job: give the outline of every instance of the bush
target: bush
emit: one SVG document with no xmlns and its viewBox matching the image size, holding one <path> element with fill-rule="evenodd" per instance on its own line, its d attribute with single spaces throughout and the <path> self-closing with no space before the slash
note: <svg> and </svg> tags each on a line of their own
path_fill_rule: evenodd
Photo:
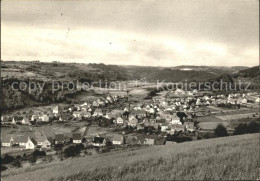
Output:
<svg viewBox="0 0 260 181">
<path fill-rule="evenodd" d="M 71 146 L 69 147 L 64 150 L 65 157 L 68 157 L 66 158 L 70 157 L 74 157 L 80 154 L 81 150 L 84 149 L 84 145 L 83 144 L 79 144 L 81 145 Z"/>
<path fill-rule="evenodd" d="M 207 132 L 203 133 L 203 132 L 199 134 L 198 139 L 198 140 L 205 139 L 215 138 L 216 137 L 214 133 L 210 132 Z"/>
<path fill-rule="evenodd" d="M 46 152 L 44 151 L 35 150 L 33 153 L 34 158 L 35 157 L 39 157 L 46 156 Z"/>
<path fill-rule="evenodd" d="M 247 132 L 250 133 L 258 133 L 259 131 L 259 123 L 258 125 L 255 121 L 251 121 L 253 122 L 250 122 L 247 128 Z"/>
<path fill-rule="evenodd" d="M 9 169 L 5 166 L 1 165 L 1 172 L 6 170 Z"/>
<path fill-rule="evenodd" d="M 16 158 L 16 160 L 21 160 L 23 158 L 19 155 L 17 155 Z"/>
<path fill-rule="evenodd" d="M 241 123 L 236 127 L 235 128 L 234 135 L 237 135 L 251 133 L 258 133 L 259 131 L 259 124 L 254 121 L 251 121 L 248 125 L 245 123 Z"/>
<path fill-rule="evenodd" d="M 37 159 L 38 158 L 34 156 L 30 156 L 28 159 L 29 161 L 32 165 L 36 163 Z"/>
<path fill-rule="evenodd" d="M 14 157 L 10 156 L 7 154 L 5 154 L 4 158 L 0 159 L 2 160 L 2 164 L 8 164 L 13 162 L 14 161 Z"/>
<path fill-rule="evenodd" d="M 44 157 L 43 161 L 45 162 L 49 162 L 53 161 L 53 156 L 51 155 L 47 155 L 49 156 Z"/>
<path fill-rule="evenodd" d="M 221 137 L 228 136 L 228 134 L 226 128 L 221 124 L 220 124 L 214 129 L 214 133 L 217 137 Z"/>
<path fill-rule="evenodd" d="M 237 127 L 235 127 L 234 135 L 246 134 L 247 132 L 247 124 L 243 123 L 240 123 L 240 125 L 239 123 Z"/>
<path fill-rule="evenodd" d="M 166 141 L 173 141 L 179 143 L 188 141 L 192 141 L 192 138 L 187 136 L 180 136 L 172 135 L 174 136 L 168 135 L 166 139 Z"/>
<path fill-rule="evenodd" d="M 12 165 L 19 168 L 20 167 L 22 166 L 21 161 L 17 159 L 13 162 L 13 164 Z"/>
</svg>

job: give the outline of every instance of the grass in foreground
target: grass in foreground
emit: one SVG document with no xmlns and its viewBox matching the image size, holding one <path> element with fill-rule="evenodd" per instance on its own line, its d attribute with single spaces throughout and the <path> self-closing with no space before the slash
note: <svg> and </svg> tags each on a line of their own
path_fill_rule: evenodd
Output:
<svg viewBox="0 0 260 181">
<path fill-rule="evenodd" d="M 182 153 L 174 152 L 167 158 L 160 157 L 158 158 L 151 158 L 147 160 L 141 160 L 130 164 L 126 164 L 121 167 L 113 167 L 97 168 L 91 171 L 87 170 L 76 175 L 72 175 L 68 177 L 60 177 L 56 180 L 132 180 L 191 180 L 189 179 L 198 180 L 253 180 L 257 179 L 258 161 L 259 155 L 258 148 L 258 136 L 256 136 L 251 139 L 246 139 L 235 142 L 214 144 L 214 140 L 207 140 L 213 143 L 206 146 L 201 141 L 201 147 L 195 148 Z M 220 139 L 229 139 L 228 137 Z"/>
<path fill-rule="evenodd" d="M 78 180 L 134 180 L 186 180 L 190 179 L 197 180 L 249 180 L 254 180 L 258 178 L 259 140 L 259 134 L 248 134 L 246 135 L 233 136 L 227 137 L 195 141 L 166 146 L 151 146 L 135 150 L 128 150 L 112 152 L 99 155 L 67 159 L 63 161 L 55 161 L 48 163 L 8 170 L 2 173 L 2 180 L 4 181 L 29 180 L 45 181 L 50 180 L 69 180 L 73 181 Z"/>
</svg>

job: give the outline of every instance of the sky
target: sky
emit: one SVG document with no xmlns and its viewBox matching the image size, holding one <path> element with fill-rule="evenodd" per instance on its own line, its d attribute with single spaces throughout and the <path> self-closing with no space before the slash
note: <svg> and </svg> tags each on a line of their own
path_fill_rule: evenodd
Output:
<svg viewBox="0 0 260 181">
<path fill-rule="evenodd" d="M 162 66 L 166 67 L 182 65 L 232 66 L 254 66 L 259 65 L 259 0 L 142 0 L 69 0 L 51 0 L 47 1 L 27 0 L 2 0 L 1 5 L 1 59 L 22 61 L 37 60 L 49 62 L 54 61 L 88 63 L 98 63 L 128 65 L 155 66 Z"/>
</svg>

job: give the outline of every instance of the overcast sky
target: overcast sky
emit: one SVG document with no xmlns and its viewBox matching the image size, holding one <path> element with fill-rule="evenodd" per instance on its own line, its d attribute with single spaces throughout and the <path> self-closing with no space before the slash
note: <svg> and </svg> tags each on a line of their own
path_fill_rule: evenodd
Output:
<svg viewBox="0 0 260 181">
<path fill-rule="evenodd" d="M 141 1 L 137 0 L 121 1 L 104 0 L 74 1 L 65 0 L 53 1 L 35 1 L 29 0 L 25 1 L 3 0 L 1 6 L 2 27 L 1 31 L 2 45 L 1 52 L 2 60 L 31 60 L 72 62 L 95 63 L 154 66 L 199 65 L 234 66 L 242 65 L 247 66 L 254 66 L 259 64 L 259 5 L 258 0 L 160 0 L 147 0 Z"/>
</svg>

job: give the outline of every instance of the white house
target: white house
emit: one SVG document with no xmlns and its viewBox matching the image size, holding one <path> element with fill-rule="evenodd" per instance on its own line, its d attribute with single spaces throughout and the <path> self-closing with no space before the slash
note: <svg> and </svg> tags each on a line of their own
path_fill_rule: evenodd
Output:
<svg viewBox="0 0 260 181">
<path fill-rule="evenodd" d="M 74 117 L 77 118 L 81 118 L 82 117 L 81 112 L 82 111 L 74 111 L 73 114 Z"/>
<path fill-rule="evenodd" d="M 105 138 L 101 137 L 98 135 L 93 139 L 93 146 L 97 147 L 101 147 L 106 145 L 106 141 Z"/>
<path fill-rule="evenodd" d="M 60 106 L 56 106 L 54 107 L 53 108 L 53 114 L 57 114 L 61 113 L 61 109 Z"/>
<path fill-rule="evenodd" d="M 26 142 L 25 148 L 28 149 L 35 149 L 37 145 L 37 141 L 36 143 L 35 139 L 28 137 L 27 144 Z"/>
<path fill-rule="evenodd" d="M 14 139 L 12 137 L 6 136 L 4 138 L 3 136 L 2 142 L 1 140 L 2 144 L 3 147 L 8 147 L 12 146 L 12 145 L 14 141 Z"/>
<path fill-rule="evenodd" d="M 124 139 L 122 135 L 114 135 L 112 140 L 112 144 L 115 145 L 122 145 L 124 143 Z"/>
<path fill-rule="evenodd" d="M 161 126 L 161 132 L 166 132 L 167 128 L 168 130 L 168 125 L 165 123 L 164 122 Z"/>
<path fill-rule="evenodd" d="M 45 140 L 42 145 L 42 148 L 50 149 L 52 144 L 52 140 L 53 139 L 49 138 Z"/>
<path fill-rule="evenodd" d="M 96 109 L 93 114 L 93 116 L 103 116 L 102 110 L 100 109 Z"/>
<path fill-rule="evenodd" d="M 49 120 L 49 116 L 46 114 L 42 114 L 44 115 L 39 116 L 39 120 L 43 121 L 44 122 L 48 122 Z"/>
<path fill-rule="evenodd" d="M 73 134 L 73 142 L 74 144 L 78 144 L 82 143 L 82 138 L 80 133 L 77 133 Z"/>
<path fill-rule="evenodd" d="M 119 116 L 116 120 L 116 124 L 123 124 L 124 122 L 124 120 L 120 117 Z"/>
</svg>

